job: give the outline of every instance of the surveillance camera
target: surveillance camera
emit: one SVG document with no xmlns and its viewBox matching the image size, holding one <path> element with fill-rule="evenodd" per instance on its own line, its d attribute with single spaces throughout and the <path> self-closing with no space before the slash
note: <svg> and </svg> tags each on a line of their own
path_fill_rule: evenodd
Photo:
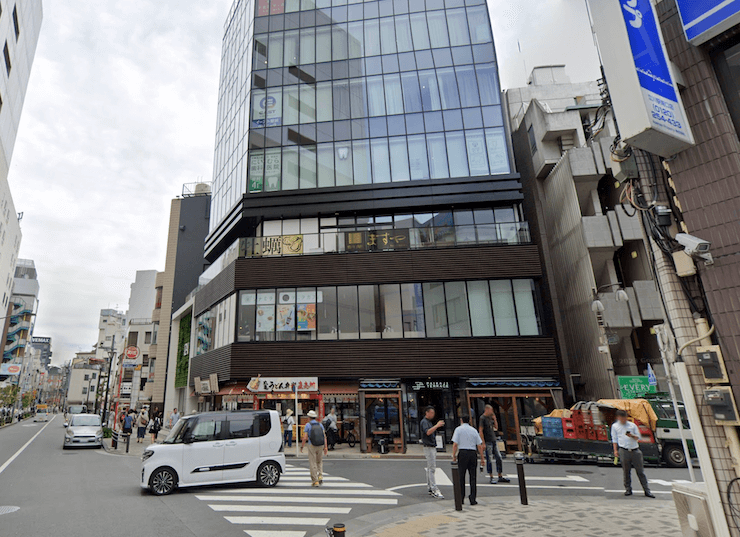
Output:
<svg viewBox="0 0 740 537">
<path fill-rule="evenodd" d="M 686 233 L 677 233 L 675 239 L 683 248 L 686 254 L 693 257 L 699 257 L 705 260 L 706 264 L 710 264 L 713 263 L 712 257 L 709 251 L 711 247 L 711 243 L 705 240 Z"/>
</svg>

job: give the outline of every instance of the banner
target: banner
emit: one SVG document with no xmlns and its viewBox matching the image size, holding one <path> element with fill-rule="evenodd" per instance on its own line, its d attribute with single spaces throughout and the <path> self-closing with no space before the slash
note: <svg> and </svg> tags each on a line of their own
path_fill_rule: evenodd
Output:
<svg viewBox="0 0 740 537">
<path fill-rule="evenodd" d="M 256 315 L 256 332 L 270 332 L 274 331 L 275 325 L 275 305 L 261 305 L 257 308 Z"/>
<path fill-rule="evenodd" d="M 20 374 L 22 367 L 20 364 L 2 363 L 4 364 L 0 364 L 0 375 L 16 376 Z"/>
<path fill-rule="evenodd" d="M 277 331 L 291 331 L 295 330 L 295 306 L 292 304 L 280 304 L 277 309 Z"/>
<path fill-rule="evenodd" d="M 348 251 L 369 251 L 384 250 L 407 249 L 410 247 L 410 236 L 408 228 L 400 229 L 367 231 L 345 232 L 345 249 Z"/>
<path fill-rule="evenodd" d="M 312 303 L 310 304 L 298 304 L 297 309 L 297 328 L 301 331 L 316 331 L 316 304 Z"/>
<path fill-rule="evenodd" d="M 656 393 L 656 386 L 651 385 L 648 376 L 617 376 L 621 397 L 623 399 L 630 399 L 641 398 L 648 393 Z"/>
<path fill-rule="evenodd" d="M 299 392 L 302 391 L 318 392 L 318 377 L 257 377 L 251 379 L 248 385 L 248 389 L 253 392 L 292 392 L 294 385 Z"/>
</svg>

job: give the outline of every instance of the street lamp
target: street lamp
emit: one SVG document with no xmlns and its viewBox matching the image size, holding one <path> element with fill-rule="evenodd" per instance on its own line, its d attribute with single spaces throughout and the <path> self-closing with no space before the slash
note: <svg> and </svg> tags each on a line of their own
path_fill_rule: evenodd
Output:
<svg viewBox="0 0 740 537">
<path fill-rule="evenodd" d="M 599 287 L 598 289 L 593 291 L 593 300 L 591 306 L 591 310 L 595 313 L 600 313 L 605 311 L 605 307 L 602 301 L 598 297 L 598 293 L 603 290 L 614 287 L 621 287 L 616 292 L 616 302 L 629 302 L 629 297 L 626 291 L 622 287 L 622 283 L 616 283 L 614 284 L 607 284 Z"/>
</svg>

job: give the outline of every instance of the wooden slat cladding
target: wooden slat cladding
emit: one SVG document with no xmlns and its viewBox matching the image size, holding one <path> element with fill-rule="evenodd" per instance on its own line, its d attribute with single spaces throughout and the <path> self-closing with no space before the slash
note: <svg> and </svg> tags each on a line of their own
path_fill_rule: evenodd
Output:
<svg viewBox="0 0 740 537">
<path fill-rule="evenodd" d="M 190 374 L 189 385 L 193 386 L 193 379 L 196 377 L 207 379 L 211 373 L 218 373 L 219 382 L 223 382 L 230 379 L 230 374 L 232 355 L 232 346 L 229 345 L 192 358 L 190 365 Z"/>
<path fill-rule="evenodd" d="M 236 261 L 235 281 L 236 289 L 358 284 L 371 283 L 392 283 L 501 278 L 535 278 L 543 275 L 536 245 L 519 245 L 515 246 L 492 246 L 389 252 L 311 255 L 275 258 L 240 259 Z"/>
<path fill-rule="evenodd" d="M 233 292 L 235 288 L 235 263 L 232 263 L 216 276 L 195 295 L 194 306 L 195 315 L 198 315 Z"/>
<path fill-rule="evenodd" d="M 524 377 L 535 376 L 560 377 L 553 338 L 543 337 L 505 338 L 436 339 L 410 339 L 388 340 L 241 343 L 231 344 L 230 374 L 232 379 L 246 379 L 259 374 L 267 376 L 319 376 L 325 378 L 460 376 Z M 210 359 L 217 351 L 193 359 L 205 358 L 202 363 L 216 368 L 216 360 Z M 219 379 L 222 365 L 219 360 Z M 208 372 L 199 366 L 198 371 Z"/>
</svg>

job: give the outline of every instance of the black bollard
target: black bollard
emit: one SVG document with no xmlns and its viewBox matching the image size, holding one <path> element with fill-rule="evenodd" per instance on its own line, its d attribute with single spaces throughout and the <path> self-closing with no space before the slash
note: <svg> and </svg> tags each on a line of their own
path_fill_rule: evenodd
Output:
<svg viewBox="0 0 740 537">
<path fill-rule="evenodd" d="M 457 462 L 452 462 L 451 468 L 453 487 L 453 492 L 455 507 L 455 511 L 463 511 L 463 498 L 461 492 L 460 485 L 460 481 L 459 468 Z"/>
<path fill-rule="evenodd" d="M 118 446 L 118 433 L 115 431 L 112 432 L 111 440 L 111 444 L 112 448 L 117 450 Z"/>
<path fill-rule="evenodd" d="M 333 525 L 333 536 L 336 537 L 346 537 L 346 529 L 344 524 L 337 524 L 339 523 Z"/>
<path fill-rule="evenodd" d="M 525 454 L 522 452 L 516 452 L 515 455 L 519 488 L 521 504 L 524 505 L 528 505 L 526 486 L 524 471 Z"/>
<path fill-rule="evenodd" d="M 130 439 L 131 435 L 129 434 L 127 434 L 126 437 L 126 453 L 129 453 Z"/>
</svg>

